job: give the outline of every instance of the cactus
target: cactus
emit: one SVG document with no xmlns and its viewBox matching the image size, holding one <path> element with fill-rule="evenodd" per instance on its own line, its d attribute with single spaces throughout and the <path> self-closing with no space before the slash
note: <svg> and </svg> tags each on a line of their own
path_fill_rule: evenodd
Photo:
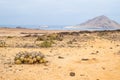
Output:
<svg viewBox="0 0 120 80">
<path fill-rule="evenodd" d="M 17 60 L 16 59 L 15 64 L 21 64 L 22 63 L 21 60 Z"/>
<path fill-rule="evenodd" d="M 29 59 L 28 63 L 31 64 L 35 63 L 34 62 L 33 59 Z"/>
<path fill-rule="evenodd" d="M 24 57 L 22 55 L 20 58 L 20 61 L 24 62 L 22 61 L 24 61 Z"/>
<path fill-rule="evenodd" d="M 41 63 L 45 63 L 46 61 L 44 58 L 46 57 L 40 52 L 28 52 L 24 51 L 26 52 L 21 52 L 17 53 L 14 59 L 15 64 L 33 64 L 38 63 L 36 64 Z"/>
<path fill-rule="evenodd" d="M 47 62 L 43 59 L 42 59 L 38 62 L 40 63 L 44 63 Z"/>
</svg>

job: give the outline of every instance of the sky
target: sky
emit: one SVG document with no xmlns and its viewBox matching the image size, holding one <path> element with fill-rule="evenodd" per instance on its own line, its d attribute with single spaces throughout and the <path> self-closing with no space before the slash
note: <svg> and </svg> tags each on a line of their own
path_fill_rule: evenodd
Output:
<svg viewBox="0 0 120 80">
<path fill-rule="evenodd" d="M 118 21 L 116 22 L 120 23 L 120 0 L 0 0 L 0 25 L 74 25 L 79 24 L 86 21 L 87 20 L 93 18 L 97 16 L 104 15 L 108 17 L 113 20 Z"/>
</svg>

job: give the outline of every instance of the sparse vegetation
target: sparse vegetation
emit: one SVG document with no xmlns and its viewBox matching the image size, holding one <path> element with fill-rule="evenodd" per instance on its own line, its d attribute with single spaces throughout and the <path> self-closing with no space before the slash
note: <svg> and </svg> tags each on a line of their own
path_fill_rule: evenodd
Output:
<svg viewBox="0 0 120 80">
<path fill-rule="evenodd" d="M 51 41 L 43 41 L 42 43 L 38 44 L 37 45 L 37 46 L 45 48 L 52 47 L 52 44 L 55 42 Z"/>
<path fill-rule="evenodd" d="M 53 33 L 55 34 L 52 34 L 40 36 L 36 39 L 36 41 L 40 41 L 51 40 L 55 40 L 62 41 L 63 40 L 62 37 L 57 34 Z"/>
<path fill-rule="evenodd" d="M 13 38 L 13 36 L 7 36 L 7 38 Z"/>
<path fill-rule="evenodd" d="M 67 44 L 72 44 L 73 42 L 72 41 L 68 41 Z"/>
<path fill-rule="evenodd" d="M 40 36 L 38 37 L 37 37 L 36 41 L 45 41 L 46 39 L 46 37 L 44 36 Z"/>
<path fill-rule="evenodd" d="M 4 40 L 0 40 L 0 47 L 6 47 L 6 42 Z"/>
<path fill-rule="evenodd" d="M 44 35 L 32 33 L 30 37 L 24 37 L 24 35 L 28 35 L 30 33 L 26 34 L 17 34 L 17 36 L 16 36 L 9 34 L 14 37 L 12 38 L 7 37 L 9 36 L 3 36 L 7 34 L 5 34 L 0 37 L 2 47 L 0 47 L 1 52 L 0 53 L 0 70 L 1 74 L 0 76 L 0 80 L 4 80 L 7 79 L 6 75 L 10 73 L 14 74 L 15 75 L 10 75 L 10 79 L 16 79 L 18 78 L 19 80 L 26 79 L 30 80 L 31 79 L 48 79 L 50 76 L 52 80 L 56 79 L 60 77 L 55 77 L 50 75 L 56 75 L 56 71 L 58 74 L 60 70 L 64 71 L 60 74 L 66 74 L 62 76 L 62 80 L 65 76 L 66 75 L 68 77 L 65 79 L 77 79 L 79 80 L 79 78 L 89 80 L 89 79 L 93 79 L 97 80 L 98 76 L 95 76 L 91 78 L 89 74 L 87 74 L 91 71 L 91 67 L 93 72 L 94 73 L 90 73 L 92 76 L 97 70 L 98 68 L 100 73 L 109 72 L 109 68 L 112 69 L 111 76 L 112 74 L 115 79 L 117 75 L 119 79 L 119 65 L 120 49 L 120 36 L 119 32 L 115 33 L 107 32 L 108 35 L 103 35 L 103 37 L 97 36 L 98 35 L 96 34 L 100 32 L 93 32 L 89 33 L 90 32 L 84 33 L 80 33 L 78 32 L 74 33 L 70 32 L 65 35 L 66 34 L 60 34 L 56 33 L 52 34 L 49 34 L 49 32 Z M 40 74 L 43 78 L 36 78 L 39 76 L 39 73 L 47 73 L 48 77 L 47 78 L 45 74 Z M 40 52 L 39 51 L 39 50 L 45 53 L 45 55 Z M 105 75 L 97 74 L 101 77 Z M 112 73 L 113 72 L 118 72 L 117 74 Z M 71 67 L 70 66 L 74 64 L 74 65 L 75 66 Z M 28 76 L 24 74 L 29 73 Z M 107 77 L 108 80 L 112 78 Z M 4 45 L 6 46 L 4 48 L 3 44 Z M 63 41 L 59 40 L 62 39 Z M 86 70 L 84 69 L 89 68 Z M 34 76 L 31 75 L 35 74 L 34 75 Z M 116 41 L 113 40 L 115 39 Z M 32 51 L 34 50 L 35 52 Z M 25 52 L 20 52 L 23 51 Z M 95 66 L 98 65 L 100 66 Z M 114 65 L 116 66 L 111 66 Z M 32 77 L 27 77 L 30 76 Z"/>
<path fill-rule="evenodd" d="M 99 32 L 98 31 L 97 36 L 102 37 L 108 35 L 107 32 L 101 32 L 103 31 Z"/>
</svg>

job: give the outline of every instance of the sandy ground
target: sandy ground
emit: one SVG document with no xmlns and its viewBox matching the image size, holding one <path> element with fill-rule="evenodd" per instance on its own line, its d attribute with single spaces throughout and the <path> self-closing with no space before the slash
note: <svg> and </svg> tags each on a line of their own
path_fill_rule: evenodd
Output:
<svg viewBox="0 0 120 80">
<path fill-rule="evenodd" d="M 0 50 L 0 80 L 120 80 L 120 40 L 111 40 L 103 38 L 97 37 L 93 34 L 92 33 L 91 37 L 95 37 L 95 40 L 89 39 L 86 41 L 80 42 L 78 39 L 77 43 L 73 44 L 72 47 L 64 46 L 65 47 L 56 46 L 55 48 L 55 46 L 48 48 L 31 48 L 13 47 L 15 46 L 9 47 L 1 47 Z M 24 64 L 18 65 L 14 64 L 14 57 L 19 51 L 40 51 L 45 54 L 46 58 L 49 62 L 45 65 L 46 64 L 31 64 L 33 65 L 28 64 Z M 0 40 L 4 40 L 10 45 L 14 44 L 18 42 L 18 44 L 23 42 L 23 44 L 32 42 L 33 39 L 28 37 L 22 40 L 21 39 L 21 38 L 16 37 L 8 39 L 6 37 L 2 37 L 1 35 Z M 66 45 L 64 42 L 72 38 L 69 37 L 69 39 L 66 35 L 67 38 L 61 42 L 61 44 L 63 43 Z M 74 72 L 75 74 L 75 76 L 70 76 L 70 72 Z M 119 33 L 115 35 L 119 35 L 120 33 Z M 76 47 L 75 45 L 80 45 Z M 59 44 L 60 46 L 60 42 L 58 42 Z M 61 57 L 63 58 L 58 58 Z M 86 59 L 88 60 L 83 60 Z"/>
<path fill-rule="evenodd" d="M 15 28 L 0 28 L 0 36 L 24 36 L 26 34 L 35 34 L 36 33 L 40 35 L 41 34 L 53 33 L 64 32 L 66 31 L 56 30 L 45 30 L 31 29 L 27 29 L 19 28 L 21 29 L 17 28 L 19 29 Z M 68 32 L 68 31 L 67 30 L 67 32 Z M 69 32 L 70 32 L 70 31 L 69 30 Z M 23 34 L 22 35 L 22 33 L 23 33 Z M 25 33 L 25 34 L 24 35 L 24 33 Z"/>
</svg>

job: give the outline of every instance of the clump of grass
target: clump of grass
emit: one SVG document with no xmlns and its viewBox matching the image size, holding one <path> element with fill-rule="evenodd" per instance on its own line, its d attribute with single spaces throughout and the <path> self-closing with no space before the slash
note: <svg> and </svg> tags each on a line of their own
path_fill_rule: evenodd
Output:
<svg viewBox="0 0 120 80">
<path fill-rule="evenodd" d="M 4 40 L 0 40 L 0 47 L 6 47 L 6 42 Z"/>
<path fill-rule="evenodd" d="M 13 38 L 13 36 L 7 36 L 7 38 Z"/>
<path fill-rule="evenodd" d="M 67 42 L 67 44 L 74 44 L 72 43 L 77 42 L 77 40 L 75 38 Z"/>
<path fill-rule="evenodd" d="M 39 47 L 48 48 L 48 47 L 52 47 L 52 44 L 55 42 L 51 41 L 43 41 L 42 43 L 38 44 Z"/>
<path fill-rule="evenodd" d="M 63 40 L 62 37 L 61 38 L 58 34 L 54 33 L 52 34 L 40 36 L 36 39 L 36 41 L 40 41 L 51 40 L 55 40 L 62 41 Z"/>
<path fill-rule="evenodd" d="M 57 34 L 51 34 L 47 36 L 49 40 L 56 40 L 57 38 Z"/>
<path fill-rule="evenodd" d="M 40 36 L 38 37 L 37 37 L 36 41 L 45 41 L 46 39 L 46 37 L 44 36 Z"/>
<path fill-rule="evenodd" d="M 60 34 L 54 33 L 53 34 L 45 35 L 44 35 L 37 37 L 37 40 L 36 38 L 35 43 L 38 43 L 36 44 L 38 47 L 49 48 L 47 47 L 52 47 L 52 45 L 53 45 L 55 41 L 62 41 L 63 40 L 62 36 L 58 35 Z"/>
<path fill-rule="evenodd" d="M 40 52 L 20 52 L 17 54 L 16 55 L 14 59 L 15 64 L 37 64 L 46 63 L 48 61 L 45 60 L 45 56 Z"/>
<path fill-rule="evenodd" d="M 106 32 L 100 31 L 102 32 L 98 32 L 97 35 L 97 36 L 101 37 L 106 36 L 109 34 Z"/>
<path fill-rule="evenodd" d="M 73 44 L 73 42 L 72 41 L 68 41 L 67 44 Z"/>
</svg>

